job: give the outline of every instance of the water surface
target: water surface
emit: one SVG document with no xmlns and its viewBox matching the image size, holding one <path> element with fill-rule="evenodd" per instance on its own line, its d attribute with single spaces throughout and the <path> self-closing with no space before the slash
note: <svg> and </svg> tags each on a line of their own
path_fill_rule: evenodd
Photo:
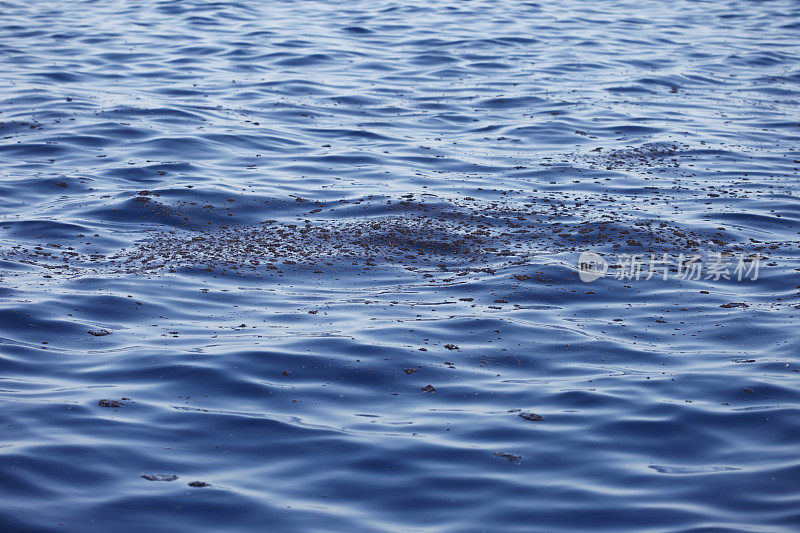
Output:
<svg viewBox="0 0 800 533">
<path fill-rule="evenodd" d="M 798 302 L 800 7 L 795 1 L 423 2 L 142 1 L 25 2 L 0 0 L 0 490 L 0 530 L 22 531 L 794 531 L 800 521 Z M 655 279 L 579 281 L 578 253 L 589 250 L 617 259 L 628 254 L 733 254 L 760 260 L 759 279 Z"/>
</svg>

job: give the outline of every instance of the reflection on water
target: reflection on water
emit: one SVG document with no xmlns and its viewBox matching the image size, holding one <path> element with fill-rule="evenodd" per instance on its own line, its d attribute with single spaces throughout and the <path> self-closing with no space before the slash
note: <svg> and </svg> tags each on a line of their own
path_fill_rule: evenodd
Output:
<svg viewBox="0 0 800 533">
<path fill-rule="evenodd" d="M 7 531 L 254 531 L 478 531 L 792 530 L 798 519 L 798 362 L 796 342 L 800 216 L 798 197 L 799 6 L 793 2 L 397 2 L 380 3 L 151 1 L 23 2 L 0 2 L 0 209 L 1 523 Z M 622 275 L 624 258 L 663 256 L 758 260 L 758 277 L 681 276 L 678 262 L 663 277 Z M 605 262 L 605 275 L 586 284 L 577 271 L 582 251 Z"/>
</svg>

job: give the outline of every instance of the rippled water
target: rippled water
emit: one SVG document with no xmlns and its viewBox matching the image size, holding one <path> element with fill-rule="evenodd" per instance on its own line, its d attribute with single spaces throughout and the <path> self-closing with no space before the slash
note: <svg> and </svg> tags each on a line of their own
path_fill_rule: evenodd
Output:
<svg viewBox="0 0 800 533">
<path fill-rule="evenodd" d="M 0 1 L 0 369 L 1 530 L 6 531 L 736 531 L 794 531 L 800 521 L 800 359 L 797 354 L 800 130 L 800 4 L 794 1 L 332 2 L 82 1 Z M 589 285 L 578 278 L 577 254 L 589 250 L 614 258 L 631 254 L 743 253 L 762 262 L 758 280 L 620 280 L 611 274 Z"/>
</svg>

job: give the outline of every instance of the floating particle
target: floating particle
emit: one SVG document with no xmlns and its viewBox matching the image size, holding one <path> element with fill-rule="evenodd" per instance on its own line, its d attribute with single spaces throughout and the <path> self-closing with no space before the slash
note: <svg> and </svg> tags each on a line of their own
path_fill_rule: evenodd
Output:
<svg viewBox="0 0 800 533">
<path fill-rule="evenodd" d="M 144 474 L 140 476 L 146 480 L 155 481 L 162 481 L 169 482 L 177 480 L 179 476 L 172 474 Z"/>
</svg>

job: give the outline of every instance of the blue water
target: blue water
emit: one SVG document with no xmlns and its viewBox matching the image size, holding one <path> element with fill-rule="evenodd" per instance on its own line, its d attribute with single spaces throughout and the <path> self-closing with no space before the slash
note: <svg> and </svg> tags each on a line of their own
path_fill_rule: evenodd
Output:
<svg viewBox="0 0 800 533">
<path fill-rule="evenodd" d="M 2 1 L 0 10 L 0 531 L 434 531 L 797 531 L 800 526 L 800 276 L 800 36 L 800 4 L 794 1 L 430 1 L 374 2 L 144 0 Z M 590 284 L 579 280 L 577 260 L 584 250 L 615 260 L 628 254 L 744 254 L 760 263 L 759 279 L 618 279 L 612 273 Z"/>
</svg>

